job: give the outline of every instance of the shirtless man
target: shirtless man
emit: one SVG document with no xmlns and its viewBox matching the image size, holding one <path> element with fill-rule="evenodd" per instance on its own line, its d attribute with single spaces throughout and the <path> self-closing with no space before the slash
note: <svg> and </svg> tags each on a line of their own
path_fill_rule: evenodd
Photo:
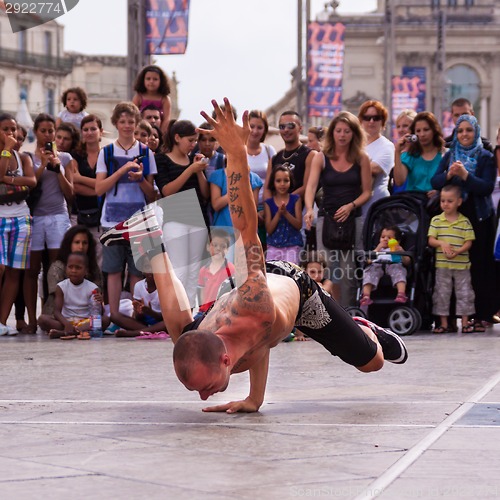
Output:
<svg viewBox="0 0 500 500">
<path fill-rule="evenodd" d="M 245 144 L 249 131 L 247 112 L 243 116 L 243 126 L 237 125 L 231 113 L 220 109 L 216 101 L 212 101 L 216 116 L 215 120 L 202 111 L 203 117 L 213 126 L 213 130 L 205 131 L 216 138 L 226 152 L 228 188 L 231 216 L 234 228 L 240 232 L 243 248 L 236 250 L 236 269 L 246 275 L 245 281 L 236 288 L 221 296 L 203 318 L 194 322 L 186 295 L 159 240 L 161 234 L 151 210 L 138 215 L 135 219 L 117 226 L 100 237 L 103 244 L 123 243 L 123 238 L 129 239 L 132 246 L 143 246 L 142 251 L 148 251 L 160 299 L 163 317 L 170 335 L 175 344 L 173 355 L 175 373 L 187 389 L 198 392 L 202 400 L 227 388 L 231 374 L 248 370 L 250 374 L 250 394 L 243 400 L 206 408 L 202 411 L 257 412 L 263 403 L 267 379 L 270 349 L 287 337 L 295 324 L 310 337 L 324 345 L 330 352 L 364 372 L 376 371 L 383 367 L 384 359 L 397 363 L 404 363 L 407 358 L 407 351 L 402 341 L 393 333 L 364 320 L 355 321 L 320 287 L 300 268 L 282 261 L 265 262 L 257 231 L 257 212 L 251 189 Z M 225 110 L 231 110 L 230 102 L 225 98 Z"/>
</svg>

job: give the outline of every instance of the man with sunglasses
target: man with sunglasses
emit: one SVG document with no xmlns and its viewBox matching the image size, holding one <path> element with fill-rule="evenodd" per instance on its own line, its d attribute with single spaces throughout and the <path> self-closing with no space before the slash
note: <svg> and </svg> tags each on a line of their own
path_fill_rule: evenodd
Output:
<svg viewBox="0 0 500 500">
<path fill-rule="evenodd" d="M 330 352 L 363 372 L 377 371 L 383 367 L 384 359 L 402 365 L 409 357 L 405 345 L 397 335 L 361 318 L 354 319 L 326 292 L 301 269 L 294 265 L 283 261 L 265 262 L 261 244 L 257 234 L 257 211 L 250 184 L 248 161 L 245 146 L 250 131 L 247 111 L 243 116 L 243 126 L 238 126 L 230 112 L 229 100 L 225 99 L 225 111 L 221 110 L 216 101 L 212 101 L 216 114 L 215 120 L 202 111 L 204 117 L 213 128 L 210 132 L 198 129 L 200 133 L 213 135 L 227 153 L 227 174 L 230 210 L 234 229 L 240 232 L 241 245 L 236 245 L 236 287 L 220 296 L 210 311 L 198 320 L 194 320 L 185 292 L 173 269 L 161 241 L 161 230 L 156 218 L 153 206 L 107 232 L 100 238 L 104 245 L 123 244 L 127 240 L 148 256 L 156 282 L 164 320 L 170 335 L 175 344 L 173 353 L 174 367 L 178 377 L 188 390 L 198 392 L 202 400 L 227 389 L 231 373 L 250 372 L 250 389 L 248 397 L 243 400 L 205 408 L 204 411 L 247 412 L 258 411 L 264 400 L 268 371 L 270 349 L 278 345 L 296 325 Z"/>
<path fill-rule="evenodd" d="M 272 167 L 282 164 L 288 164 L 293 174 L 295 189 L 293 193 L 300 195 L 303 200 L 304 197 L 306 184 L 313 158 L 317 153 L 300 142 L 300 136 L 302 129 L 302 124 L 300 115 L 294 111 L 290 110 L 282 113 L 279 119 L 278 127 L 282 138 L 285 144 L 285 148 L 278 152 L 272 159 Z M 266 178 L 264 196 L 265 199 L 273 197 L 268 185 L 271 172 L 268 170 Z"/>
</svg>

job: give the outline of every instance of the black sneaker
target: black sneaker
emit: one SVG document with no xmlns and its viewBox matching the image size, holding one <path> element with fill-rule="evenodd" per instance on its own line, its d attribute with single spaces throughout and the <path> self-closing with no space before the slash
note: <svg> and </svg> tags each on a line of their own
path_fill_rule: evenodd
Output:
<svg viewBox="0 0 500 500">
<path fill-rule="evenodd" d="M 360 317 L 353 317 L 354 321 L 360 325 L 368 327 L 375 333 L 383 351 L 384 359 L 396 364 L 402 364 L 406 362 L 408 358 L 408 352 L 406 347 L 400 337 L 390 330 L 382 328 L 372 322 Z"/>
<path fill-rule="evenodd" d="M 139 254 L 143 254 L 155 246 L 160 246 L 162 242 L 162 230 L 157 220 L 153 206 L 148 206 L 137 212 L 128 219 L 118 224 L 101 235 L 100 241 L 103 246 L 124 245 L 129 245 Z"/>
</svg>

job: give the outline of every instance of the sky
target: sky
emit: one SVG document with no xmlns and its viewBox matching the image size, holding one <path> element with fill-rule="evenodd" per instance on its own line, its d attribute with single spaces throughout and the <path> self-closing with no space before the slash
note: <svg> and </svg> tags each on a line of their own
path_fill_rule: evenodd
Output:
<svg viewBox="0 0 500 500">
<path fill-rule="evenodd" d="M 297 0 L 191 0 L 188 45 L 185 55 L 172 55 L 156 56 L 155 63 L 162 67 L 170 77 L 174 71 L 178 82 L 178 102 L 182 118 L 191 120 L 197 124 L 201 122 L 200 110 L 211 110 L 210 100 L 227 96 L 240 113 L 245 109 L 265 109 L 281 98 L 290 87 L 292 70 L 297 64 Z M 127 55 L 127 0 L 79 0 L 79 4 L 58 20 L 65 28 L 65 50 L 86 54 Z M 376 9 L 377 0 L 342 0 L 338 12 L 368 12 Z M 311 0 L 312 18 L 324 8 L 325 0 Z"/>
</svg>

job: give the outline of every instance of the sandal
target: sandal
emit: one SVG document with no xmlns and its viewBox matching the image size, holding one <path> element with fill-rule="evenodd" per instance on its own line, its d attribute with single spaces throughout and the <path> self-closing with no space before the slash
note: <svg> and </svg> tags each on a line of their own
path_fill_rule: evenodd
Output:
<svg viewBox="0 0 500 500">
<path fill-rule="evenodd" d="M 462 333 L 473 333 L 475 331 L 474 326 L 475 325 L 469 324 L 467 325 L 462 327 Z"/>
<path fill-rule="evenodd" d="M 21 334 L 34 335 L 38 332 L 37 331 L 38 326 L 36 325 L 27 325 L 27 326 L 22 328 L 20 332 Z"/>
<path fill-rule="evenodd" d="M 155 333 L 147 332 L 140 332 L 140 335 L 135 337 L 137 339 L 135 340 L 158 339 L 165 339 L 169 338 L 169 336 L 166 332 L 162 331 L 164 332 L 153 332 Z"/>
<path fill-rule="evenodd" d="M 484 327 L 481 321 L 477 322 L 475 321 L 469 324 L 473 327 L 473 332 L 478 333 L 484 333 L 486 330 L 485 325 Z"/>
<path fill-rule="evenodd" d="M 80 340 L 90 340 L 91 338 L 89 332 L 84 331 L 86 332 L 81 332 L 76 338 Z"/>
<path fill-rule="evenodd" d="M 394 301 L 396 303 L 406 303 L 408 300 L 408 298 L 405 293 L 398 293 Z"/>
<path fill-rule="evenodd" d="M 76 335 L 65 335 L 60 337 L 61 340 L 71 340 L 76 339 Z"/>
<path fill-rule="evenodd" d="M 440 325 L 440 326 L 435 327 L 432 331 L 432 333 L 439 334 L 446 333 L 450 333 L 451 331 L 449 327 L 445 327 Z"/>
</svg>

